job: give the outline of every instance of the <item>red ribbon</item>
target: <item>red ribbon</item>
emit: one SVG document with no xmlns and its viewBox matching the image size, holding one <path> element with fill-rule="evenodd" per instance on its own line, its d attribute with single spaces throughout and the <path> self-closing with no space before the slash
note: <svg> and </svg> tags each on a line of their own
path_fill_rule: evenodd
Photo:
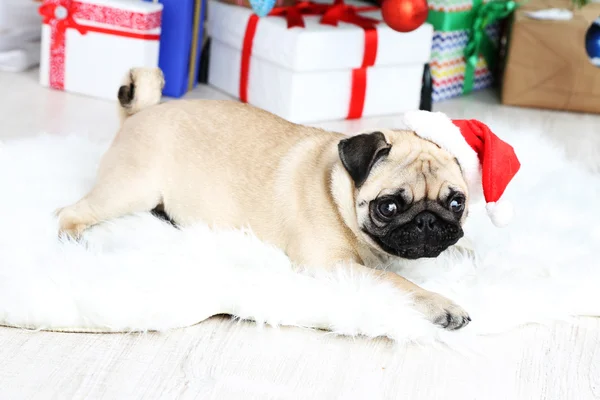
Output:
<svg viewBox="0 0 600 400">
<path fill-rule="evenodd" d="M 358 7 L 345 4 L 343 0 L 335 0 L 334 5 L 326 7 L 328 8 L 321 19 L 320 23 L 327 25 L 337 26 L 340 21 L 353 24 L 361 27 L 365 29 L 374 28 L 379 21 L 375 19 L 361 16 L 357 12 L 362 12 L 378 10 L 378 7 Z"/>
<path fill-rule="evenodd" d="M 43 24 L 49 25 L 55 22 L 54 26 L 56 27 L 56 41 L 52 41 L 52 48 L 60 47 L 60 43 L 63 43 L 66 29 L 70 27 L 76 29 L 79 33 L 83 35 L 87 33 L 86 27 L 78 24 L 74 19 L 72 10 L 76 7 L 72 7 L 70 11 L 64 4 L 53 4 L 47 3 L 39 7 L 39 12 L 43 17 Z"/>
<path fill-rule="evenodd" d="M 364 50 L 362 66 L 352 70 L 352 84 L 350 104 L 347 119 L 356 119 L 362 116 L 366 94 L 367 80 L 367 68 L 375 64 L 377 54 L 378 40 L 376 25 L 379 21 L 375 19 L 361 16 L 358 12 L 370 11 L 378 7 L 360 7 L 344 4 L 343 0 L 335 0 L 334 4 L 323 16 L 321 20 L 322 24 L 337 26 L 340 21 L 353 24 L 360 27 L 364 30 L 365 38 Z"/>
<path fill-rule="evenodd" d="M 250 60 L 253 46 L 253 42 L 259 18 L 254 12 L 249 19 L 245 32 L 242 50 L 241 63 L 240 80 L 239 97 L 242 102 L 247 103 L 247 98 L 249 74 Z"/>
<path fill-rule="evenodd" d="M 64 89 L 65 54 L 66 42 L 66 31 L 70 28 L 75 29 L 82 35 L 93 32 L 146 40 L 159 40 L 160 36 L 156 34 L 147 34 L 79 24 L 75 18 L 96 22 L 139 31 L 146 31 L 160 27 L 161 23 L 161 11 L 147 14 L 94 4 L 68 0 L 45 0 L 43 5 L 39 7 L 39 12 L 43 19 L 43 24 L 51 26 L 51 37 L 49 79 L 50 87 L 60 90 Z"/>
<path fill-rule="evenodd" d="M 323 15 L 328 10 L 330 6 L 323 4 L 319 4 L 308 1 L 302 1 L 293 6 L 283 7 L 276 7 L 267 15 L 272 16 L 281 16 L 286 18 L 288 29 L 295 27 L 305 27 L 303 15 Z"/>
<path fill-rule="evenodd" d="M 347 119 L 361 118 L 363 112 L 367 85 L 367 68 L 375 64 L 377 54 L 378 40 L 376 26 L 380 21 L 362 16 L 357 13 L 362 12 L 378 10 L 378 7 L 358 7 L 346 4 L 341 0 L 336 0 L 333 5 L 316 4 L 309 1 L 304 1 L 290 7 L 277 7 L 272 10 L 269 16 L 281 16 L 286 18 L 288 29 L 295 27 L 305 27 L 303 15 L 323 15 L 319 23 L 327 25 L 337 26 L 339 22 L 351 23 L 362 28 L 365 33 L 365 39 L 363 61 L 361 67 L 352 70 L 351 97 Z M 241 102 L 247 102 L 250 64 L 254 38 L 256 31 L 259 17 L 253 13 L 249 19 L 245 32 L 242 50 L 239 95 Z"/>
</svg>

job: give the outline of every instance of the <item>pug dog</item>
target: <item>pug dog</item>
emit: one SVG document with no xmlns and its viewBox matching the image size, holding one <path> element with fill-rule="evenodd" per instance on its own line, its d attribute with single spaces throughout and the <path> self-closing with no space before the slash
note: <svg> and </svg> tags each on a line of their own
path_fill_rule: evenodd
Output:
<svg viewBox="0 0 600 400">
<path fill-rule="evenodd" d="M 76 238 L 93 225 L 131 213 L 161 209 L 175 225 L 182 227 L 201 222 L 217 229 L 250 228 L 258 238 L 283 250 L 295 265 L 305 268 L 351 268 L 388 281 L 401 292 L 410 294 L 414 307 L 433 323 L 449 330 L 461 329 L 471 321 L 467 312 L 447 298 L 423 289 L 395 273 L 375 269 L 396 259 L 414 259 L 436 257 L 462 237 L 469 195 L 461 168 L 453 155 L 409 130 L 378 130 L 351 136 L 292 123 L 260 109 L 234 101 L 198 100 L 178 100 L 160 103 L 164 79 L 160 69 L 133 68 L 118 91 L 122 125 L 100 164 L 95 185 L 81 200 L 57 211 L 60 234 Z"/>
</svg>

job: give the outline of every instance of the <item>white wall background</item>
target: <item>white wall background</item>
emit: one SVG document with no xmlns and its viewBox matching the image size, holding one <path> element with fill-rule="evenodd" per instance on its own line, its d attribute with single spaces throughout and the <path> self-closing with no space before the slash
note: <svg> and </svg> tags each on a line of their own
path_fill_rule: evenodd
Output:
<svg viewBox="0 0 600 400">
<path fill-rule="evenodd" d="M 4 30 L 37 24 L 41 21 L 41 17 L 38 14 L 37 9 L 40 4 L 31 0 L 0 0 L 0 30 Z"/>
</svg>

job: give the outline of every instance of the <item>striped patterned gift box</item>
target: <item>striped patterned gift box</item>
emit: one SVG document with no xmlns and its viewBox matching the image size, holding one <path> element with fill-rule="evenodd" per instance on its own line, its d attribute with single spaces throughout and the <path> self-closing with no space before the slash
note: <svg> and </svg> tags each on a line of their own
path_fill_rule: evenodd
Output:
<svg viewBox="0 0 600 400">
<path fill-rule="evenodd" d="M 430 64 L 433 88 L 432 98 L 434 102 L 459 96 L 463 93 L 463 86 L 465 70 L 465 60 L 463 54 L 469 38 L 469 32 L 465 30 L 447 32 L 437 31 L 434 34 L 432 44 L 432 51 Z M 492 74 L 488 67 L 484 58 L 480 55 L 476 66 L 473 90 L 480 90 L 491 86 L 493 82 Z M 494 43 L 498 43 L 499 39 L 499 23 L 494 23 L 486 27 L 486 32 Z M 458 3 L 456 0 L 451 3 Z M 443 3 L 451 2 L 447 0 Z"/>
<path fill-rule="evenodd" d="M 433 38 L 430 64 L 433 90 L 432 99 L 435 102 L 459 96 L 463 93 L 466 66 L 464 52 L 469 40 L 469 29 L 451 30 L 440 28 L 433 22 L 435 18 L 440 25 L 446 25 L 447 20 L 451 20 L 461 14 L 468 14 L 472 10 L 474 16 L 476 12 L 474 5 L 478 6 L 495 0 L 429 0 L 428 5 L 431 15 L 434 10 L 438 16 L 428 20 L 436 29 Z M 477 90 L 489 87 L 493 82 L 492 74 L 483 56 L 480 54 L 475 69 L 472 90 Z M 500 23 L 495 22 L 484 28 L 492 43 L 499 44 Z"/>
</svg>

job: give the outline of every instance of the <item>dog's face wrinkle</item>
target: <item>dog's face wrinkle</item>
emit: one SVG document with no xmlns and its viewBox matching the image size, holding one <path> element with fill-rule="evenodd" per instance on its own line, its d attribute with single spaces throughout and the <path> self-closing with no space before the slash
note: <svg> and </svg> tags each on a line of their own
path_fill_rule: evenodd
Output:
<svg viewBox="0 0 600 400">
<path fill-rule="evenodd" d="M 455 157 L 454 156 L 454 161 L 459 168 L 460 172 L 463 173 L 464 173 L 464 172 L 461 165 L 460 164 L 457 158 Z"/>
</svg>

